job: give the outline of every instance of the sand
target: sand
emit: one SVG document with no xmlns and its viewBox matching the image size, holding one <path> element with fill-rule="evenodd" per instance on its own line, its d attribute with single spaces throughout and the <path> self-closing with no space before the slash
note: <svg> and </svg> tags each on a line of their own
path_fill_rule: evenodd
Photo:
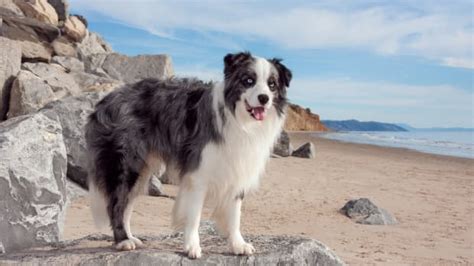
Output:
<svg viewBox="0 0 474 266">
<path fill-rule="evenodd" d="M 453 263 L 474 264 L 474 160 L 444 156 L 432 155 L 404 149 L 379 147 L 370 145 L 352 144 L 319 138 L 306 133 L 291 133 L 291 139 L 295 147 L 306 141 L 312 141 L 317 149 L 315 159 L 287 158 L 271 159 L 258 191 L 246 197 L 243 207 L 242 230 L 244 234 L 280 234 L 301 235 L 319 240 L 327 245 L 349 264 L 449 264 Z M 170 214 L 173 203 L 172 199 L 141 196 L 137 203 L 132 220 L 132 229 L 135 234 L 155 234 L 172 232 L 170 225 Z M 392 213 L 398 220 L 400 224 L 389 226 L 359 225 L 340 214 L 339 210 L 348 200 L 366 196 L 376 204 Z M 93 225 L 86 198 L 79 198 L 71 203 L 66 217 L 65 238 L 70 239 L 97 232 Z M 176 194 L 175 186 L 166 186 L 166 192 Z M 209 211 L 205 209 L 203 218 L 209 217 Z"/>
</svg>

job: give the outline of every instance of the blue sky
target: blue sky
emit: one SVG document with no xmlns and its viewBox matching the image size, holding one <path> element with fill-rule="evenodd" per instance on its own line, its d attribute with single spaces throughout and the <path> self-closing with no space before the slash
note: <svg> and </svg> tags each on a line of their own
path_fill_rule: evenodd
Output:
<svg viewBox="0 0 474 266">
<path fill-rule="evenodd" d="M 473 48 L 474 29 L 473 6 L 469 1 L 460 0 L 384 1 L 365 0 L 361 1 L 258 1 L 254 0 L 236 1 L 205 0 L 201 1 L 159 1 L 143 0 L 133 1 L 111 0 L 70 0 L 72 12 L 84 15 L 88 19 L 90 30 L 98 32 L 111 44 L 115 51 L 129 55 L 166 53 L 172 56 L 176 76 L 197 76 L 204 79 L 221 80 L 222 58 L 227 53 L 246 49 L 259 56 L 283 58 L 285 63 L 295 73 L 289 92 L 289 97 L 292 102 L 309 107 L 323 119 L 354 119 L 406 123 L 418 127 L 444 126 L 449 127 L 474 127 L 473 104 L 474 97 L 473 80 L 474 69 Z"/>
</svg>

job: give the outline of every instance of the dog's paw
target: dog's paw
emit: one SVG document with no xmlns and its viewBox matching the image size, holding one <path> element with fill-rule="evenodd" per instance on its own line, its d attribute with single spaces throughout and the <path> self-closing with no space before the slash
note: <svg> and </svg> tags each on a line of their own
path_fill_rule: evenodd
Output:
<svg viewBox="0 0 474 266">
<path fill-rule="evenodd" d="M 138 248 L 143 248 L 145 246 L 143 242 L 139 239 L 135 237 L 131 236 L 133 237 L 130 237 L 130 241 L 131 239 L 134 243 L 137 249 Z"/>
<path fill-rule="evenodd" d="M 200 246 L 198 245 L 194 245 L 185 248 L 185 252 L 187 253 L 188 258 L 193 259 L 197 259 L 201 257 L 202 255 L 202 251 Z"/>
<path fill-rule="evenodd" d="M 255 251 L 255 249 L 252 244 L 247 243 L 243 241 L 238 243 L 233 243 L 231 247 L 231 251 L 236 255 L 252 255 Z"/>
<path fill-rule="evenodd" d="M 126 239 L 116 244 L 115 248 L 120 251 L 127 251 L 134 250 L 136 249 L 136 245 L 134 241 L 130 239 Z"/>
</svg>

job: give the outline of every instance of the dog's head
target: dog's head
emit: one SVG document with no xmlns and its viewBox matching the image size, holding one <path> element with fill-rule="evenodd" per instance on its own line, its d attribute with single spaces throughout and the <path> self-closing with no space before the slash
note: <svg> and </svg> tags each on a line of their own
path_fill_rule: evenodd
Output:
<svg viewBox="0 0 474 266">
<path fill-rule="evenodd" d="M 226 104 L 237 118 L 243 122 L 263 122 L 270 115 L 275 114 L 279 116 L 283 115 L 287 102 L 286 95 L 292 76 L 291 71 L 281 63 L 281 59 L 266 59 L 252 56 L 249 52 L 240 52 L 242 53 L 229 54 L 224 57 L 224 66 L 225 84 L 224 95 Z"/>
</svg>

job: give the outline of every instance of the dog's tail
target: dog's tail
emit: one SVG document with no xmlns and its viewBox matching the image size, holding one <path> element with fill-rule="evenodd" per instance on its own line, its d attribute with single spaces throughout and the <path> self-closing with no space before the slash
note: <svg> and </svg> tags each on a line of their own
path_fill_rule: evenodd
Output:
<svg viewBox="0 0 474 266">
<path fill-rule="evenodd" d="M 94 182 L 89 182 L 89 195 L 90 203 L 92 214 L 95 224 L 98 229 L 104 229 L 110 226 L 110 221 L 108 216 L 107 207 L 107 203 L 105 195 L 95 186 Z"/>
</svg>

